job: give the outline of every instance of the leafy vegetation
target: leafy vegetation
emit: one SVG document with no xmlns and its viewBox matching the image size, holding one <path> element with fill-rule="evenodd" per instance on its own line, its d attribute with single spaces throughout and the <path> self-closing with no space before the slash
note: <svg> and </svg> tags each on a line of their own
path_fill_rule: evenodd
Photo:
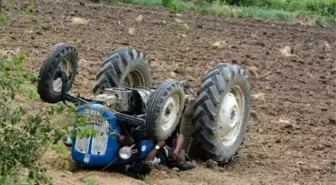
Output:
<svg viewBox="0 0 336 185">
<path fill-rule="evenodd" d="M 34 8 L 30 5 L 29 5 L 26 10 L 27 13 L 34 13 L 35 12 Z"/>
<path fill-rule="evenodd" d="M 231 5 L 248 6 L 262 7 L 266 8 L 279 10 L 294 11 L 310 11 L 323 16 L 335 16 L 336 10 L 336 1 L 334 0 L 226 0 L 227 3 Z"/>
<path fill-rule="evenodd" d="M 78 114 L 76 117 L 76 108 L 70 104 L 69 108 L 62 104 L 56 104 L 46 105 L 38 102 L 34 102 L 39 96 L 36 90 L 37 77 L 24 69 L 24 62 L 26 55 L 22 53 L 12 56 L 8 56 L 1 47 L 0 52 L 0 152 L 0 170 L 0 184 L 12 185 L 13 184 L 52 184 L 51 180 L 46 174 L 46 169 L 40 164 L 40 160 L 44 153 L 49 149 L 53 149 L 57 152 L 59 165 L 65 170 L 69 170 L 71 166 L 71 159 L 68 154 L 67 148 L 62 144 L 57 144 L 67 131 L 63 129 L 75 120 L 75 125 L 77 126 L 76 135 L 83 137 L 95 136 L 98 132 L 86 124 L 104 120 L 97 120 L 99 117 L 93 117 L 88 114 Z M 115 135 L 116 131 L 112 130 L 109 134 Z M 65 121 L 65 119 L 71 119 L 71 121 Z M 60 122 L 68 122 L 62 125 Z M 74 137 L 73 131 L 70 135 Z M 62 115 L 67 118 L 62 119 Z M 36 106 L 31 105 L 36 103 Z M 89 184 L 94 183 L 90 181 Z"/>
<path fill-rule="evenodd" d="M 23 103 L 20 105 L 19 101 L 34 101 L 32 100 L 27 100 L 27 97 L 36 98 L 37 94 L 35 89 L 29 87 L 37 82 L 37 78 L 24 70 L 23 63 L 25 59 L 25 54 L 22 53 L 9 57 L 0 54 L 0 143 L 0 170 L 0 184 L 4 184 L 8 185 L 15 184 L 38 184 L 51 183 L 51 180 L 45 174 L 46 170 L 39 164 L 39 160 L 49 146 L 58 141 L 61 136 L 60 132 L 51 125 L 51 116 L 58 112 L 54 105 L 53 109 L 39 106 L 28 106 Z M 28 91 L 28 95 L 24 93 Z"/>
<path fill-rule="evenodd" d="M 6 25 L 5 24 L 5 19 L 4 15 L 1 15 L 0 13 L 0 24 Z"/>
<path fill-rule="evenodd" d="M 335 20 L 336 14 L 336 0 L 90 0 L 96 2 L 116 2 L 129 3 L 141 5 L 154 6 L 156 7 L 161 6 L 169 8 L 174 13 L 185 10 L 199 11 L 199 12 L 221 16 L 230 17 L 236 17 L 238 18 L 251 16 L 274 20 L 294 21 L 297 20 L 301 21 L 303 20 L 316 21 L 322 23 L 327 23 L 332 25 L 336 24 Z"/>
<path fill-rule="evenodd" d="M 87 185 L 99 185 L 99 183 L 94 180 L 89 178 L 85 178 L 84 181 Z"/>
</svg>

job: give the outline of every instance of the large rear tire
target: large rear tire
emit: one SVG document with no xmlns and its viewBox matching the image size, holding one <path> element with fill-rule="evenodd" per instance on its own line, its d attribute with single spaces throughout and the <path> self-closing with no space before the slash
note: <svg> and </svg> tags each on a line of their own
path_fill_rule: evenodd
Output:
<svg viewBox="0 0 336 185">
<path fill-rule="evenodd" d="M 144 54 L 138 50 L 133 48 L 121 48 L 116 50 L 112 53 L 110 55 L 107 59 L 103 64 L 101 69 L 97 76 L 97 81 L 98 81 L 93 90 L 94 95 L 98 93 L 100 89 L 116 87 L 134 87 L 132 88 L 141 87 L 146 87 L 150 88 L 152 85 L 152 80 L 151 71 L 146 58 Z"/>
<path fill-rule="evenodd" d="M 200 90 L 199 90 L 194 109 L 195 111 L 193 121 L 194 128 L 192 146 L 190 151 L 190 155 L 195 156 L 195 151 L 197 151 L 198 156 L 204 159 L 211 159 L 218 162 L 220 164 L 226 164 L 233 160 L 237 153 L 246 133 L 250 110 L 250 85 L 243 69 L 236 65 L 226 64 L 219 64 L 209 71 L 202 81 L 203 83 Z"/>
</svg>

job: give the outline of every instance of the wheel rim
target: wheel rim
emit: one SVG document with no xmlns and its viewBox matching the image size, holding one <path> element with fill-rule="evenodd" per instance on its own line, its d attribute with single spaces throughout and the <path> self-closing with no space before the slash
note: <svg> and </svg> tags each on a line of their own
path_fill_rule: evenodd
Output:
<svg viewBox="0 0 336 185">
<path fill-rule="evenodd" d="M 162 112 L 161 112 L 159 124 L 161 129 L 164 131 L 166 131 L 170 129 L 174 124 L 176 120 L 178 115 L 177 115 L 180 109 L 180 98 L 178 94 L 176 94 L 170 97 L 169 97 L 165 104 Z"/>
<path fill-rule="evenodd" d="M 72 63 L 70 59 L 71 58 L 64 58 L 60 63 L 56 70 L 55 75 L 58 71 L 62 71 L 65 72 L 69 80 L 71 77 L 71 76 L 73 68 Z M 62 86 L 62 82 L 61 78 L 57 77 L 55 77 L 53 83 L 53 90 L 56 92 L 61 92 Z"/>
<path fill-rule="evenodd" d="M 124 86 L 129 87 L 139 87 L 147 85 L 145 84 L 145 80 L 141 72 L 137 70 L 132 70 L 134 71 L 129 72 L 126 77 L 123 83 Z"/>
<path fill-rule="evenodd" d="M 244 95 L 242 90 L 239 86 L 235 86 L 233 87 L 232 87 L 230 92 L 225 96 L 221 105 L 218 122 L 220 138 L 223 145 L 228 146 L 232 145 L 237 139 L 242 128 L 242 124 L 244 112 L 244 106 L 245 102 Z"/>
</svg>

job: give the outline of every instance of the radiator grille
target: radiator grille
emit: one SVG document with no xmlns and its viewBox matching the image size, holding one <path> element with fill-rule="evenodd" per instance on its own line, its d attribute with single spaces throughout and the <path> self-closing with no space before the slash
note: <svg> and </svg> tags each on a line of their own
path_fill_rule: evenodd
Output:
<svg viewBox="0 0 336 185">
<path fill-rule="evenodd" d="M 75 148 L 76 150 L 82 153 L 88 153 L 89 149 L 89 147 L 91 136 L 89 137 L 82 137 L 82 138 L 78 136 L 76 137 Z M 87 125 L 86 128 L 88 129 L 93 126 L 90 125 Z"/>
<path fill-rule="evenodd" d="M 78 151 L 82 153 L 89 153 L 93 154 L 102 155 L 106 153 L 108 141 L 109 123 L 106 119 L 106 118 L 103 117 L 101 112 L 92 110 L 86 110 L 86 111 L 82 113 L 85 114 L 87 124 L 84 129 L 89 129 L 93 128 L 94 129 L 96 134 L 93 138 L 90 134 L 90 137 L 82 137 L 82 138 L 78 136 L 76 137 L 75 148 Z M 90 150 L 90 140 L 91 142 L 91 152 L 89 152 Z"/>
<path fill-rule="evenodd" d="M 91 153 L 94 154 L 100 154 L 102 155 L 106 153 L 107 145 L 108 141 L 108 137 L 109 125 L 108 121 L 103 121 L 99 124 L 95 124 L 94 127 L 94 129 L 98 132 L 96 137 L 93 137 L 92 140 L 92 146 Z"/>
</svg>

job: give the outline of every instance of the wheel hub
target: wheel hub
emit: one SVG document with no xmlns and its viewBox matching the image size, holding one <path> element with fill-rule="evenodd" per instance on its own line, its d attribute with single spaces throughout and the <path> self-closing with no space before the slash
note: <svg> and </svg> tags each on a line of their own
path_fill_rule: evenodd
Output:
<svg viewBox="0 0 336 185">
<path fill-rule="evenodd" d="M 221 140 L 224 146 L 225 145 L 230 145 L 235 141 L 237 136 L 238 136 L 238 132 L 240 128 L 240 119 L 241 113 L 239 110 L 239 104 L 236 97 L 235 96 L 232 92 L 229 92 L 224 98 L 220 109 L 218 121 L 219 123 L 219 132 Z"/>
<path fill-rule="evenodd" d="M 180 102 L 180 100 L 178 95 L 174 95 L 167 100 L 163 110 L 160 112 L 162 112 L 160 116 L 160 121 L 161 127 L 163 131 L 167 131 L 170 127 L 171 128 L 175 121 L 176 121 L 178 112 L 179 112 L 180 106 L 179 100 Z"/>
<path fill-rule="evenodd" d="M 71 78 L 71 74 L 73 69 L 72 70 L 72 65 L 70 59 L 68 58 L 64 58 L 66 59 L 63 59 L 61 63 L 59 65 L 56 70 L 56 71 L 55 75 L 58 71 L 62 71 L 65 72 L 69 80 Z M 57 77 L 55 77 L 53 83 L 53 88 L 55 92 L 61 92 L 62 86 L 62 82 L 61 78 Z"/>
</svg>

